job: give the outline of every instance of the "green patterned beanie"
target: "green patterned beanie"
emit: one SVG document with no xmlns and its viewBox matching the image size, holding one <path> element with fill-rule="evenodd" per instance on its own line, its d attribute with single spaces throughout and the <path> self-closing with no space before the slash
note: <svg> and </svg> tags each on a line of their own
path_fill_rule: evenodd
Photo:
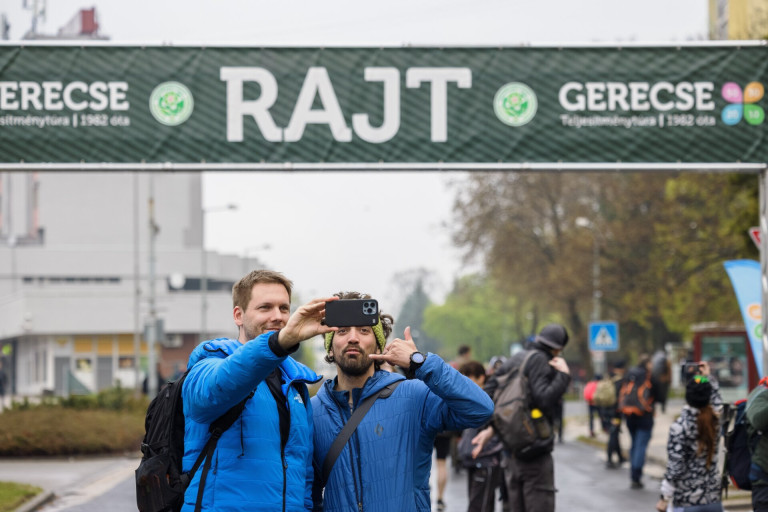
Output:
<svg viewBox="0 0 768 512">
<path fill-rule="evenodd" d="M 377 324 L 372 327 L 379 349 L 383 351 L 386 344 L 386 339 L 384 333 L 383 327 L 381 322 L 381 318 L 379 317 Z M 330 353 L 331 347 L 332 342 L 335 331 L 332 331 L 325 334 L 325 349 L 327 353 Z"/>
</svg>

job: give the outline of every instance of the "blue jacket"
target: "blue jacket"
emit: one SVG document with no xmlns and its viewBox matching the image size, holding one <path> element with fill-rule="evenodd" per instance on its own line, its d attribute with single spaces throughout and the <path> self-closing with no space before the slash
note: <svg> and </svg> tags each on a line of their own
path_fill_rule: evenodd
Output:
<svg viewBox="0 0 768 512">
<path fill-rule="evenodd" d="M 202 343 L 193 350 L 188 363 L 190 370 L 182 388 L 185 422 L 185 452 L 183 462 L 184 471 L 190 470 L 209 437 L 208 425 L 254 391 L 240 418 L 220 437 L 205 484 L 201 510 L 217 511 L 300 511 L 312 509 L 311 492 L 313 478 L 312 457 L 312 417 L 306 385 L 321 378 L 308 368 L 292 359 L 277 344 L 275 333 L 266 333 L 244 344 L 235 340 L 222 338 Z M 282 449 L 280 422 L 277 404 L 265 379 L 278 367 L 283 380 L 282 389 L 290 419 L 287 442 Z M 202 465 L 191 481 L 185 495 L 183 512 L 192 512 L 195 506 L 202 469 Z"/>
<path fill-rule="evenodd" d="M 315 510 L 347 512 L 361 510 L 365 512 L 389 512 L 430 511 L 429 483 L 434 439 L 437 433 L 447 430 L 457 431 L 482 425 L 489 419 L 493 411 L 493 402 L 482 389 L 434 354 L 428 354 L 425 362 L 416 373 L 417 379 L 403 381 L 390 397 L 377 399 L 343 449 L 330 473 L 324 494 L 320 496 L 319 488 L 314 489 Z M 320 469 L 330 446 L 351 415 L 348 403 L 348 392 L 334 390 L 335 380 L 326 380 L 316 396 L 312 398 L 314 421 L 314 462 Z M 378 370 L 353 396 L 355 409 L 361 400 L 394 381 L 405 379 L 402 375 Z"/>
</svg>

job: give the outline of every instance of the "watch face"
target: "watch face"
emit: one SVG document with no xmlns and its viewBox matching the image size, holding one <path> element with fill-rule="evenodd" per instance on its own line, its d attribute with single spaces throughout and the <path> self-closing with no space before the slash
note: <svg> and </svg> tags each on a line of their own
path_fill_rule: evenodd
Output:
<svg viewBox="0 0 768 512">
<path fill-rule="evenodd" d="M 422 364 L 425 360 L 425 355 L 419 352 L 416 352 L 411 355 L 411 361 L 416 364 Z"/>
</svg>

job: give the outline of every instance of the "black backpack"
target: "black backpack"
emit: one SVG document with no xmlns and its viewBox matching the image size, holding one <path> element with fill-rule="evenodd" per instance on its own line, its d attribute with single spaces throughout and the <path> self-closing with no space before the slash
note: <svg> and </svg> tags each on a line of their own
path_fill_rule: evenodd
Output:
<svg viewBox="0 0 768 512">
<path fill-rule="evenodd" d="M 527 362 L 535 352 L 529 349 L 520 365 L 498 378 L 498 387 L 494 393 L 493 400 L 495 405 L 492 420 L 494 428 L 505 447 L 519 460 L 528 461 L 552 451 L 554 435 L 546 417 L 533 418 L 530 403 L 528 379 L 524 372 Z M 542 431 L 538 427 L 539 422 L 544 423 Z"/>
<path fill-rule="evenodd" d="M 729 483 L 739 489 L 746 490 L 752 490 L 751 482 L 749 477 L 752 454 L 763 432 L 757 432 L 750 438 L 748 431 L 749 425 L 746 415 L 747 400 L 743 399 L 731 404 L 726 404 L 726 409 L 723 414 L 724 420 L 723 425 L 725 456 L 724 461 L 721 487 L 725 492 L 726 497 Z"/>
<path fill-rule="evenodd" d="M 200 510 L 205 481 L 218 440 L 240 415 L 252 393 L 211 424 L 209 428 L 211 435 L 190 471 L 182 474 L 182 460 L 184 452 L 184 440 L 185 424 L 181 391 L 189 369 L 179 379 L 166 383 L 149 405 L 145 420 L 145 435 L 141 445 L 142 459 L 135 473 L 137 506 L 140 512 L 180 512 L 184 501 L 184 492 L 199 467 L 205 460 L 197 497 L 196 511 Z"/>
</svg>

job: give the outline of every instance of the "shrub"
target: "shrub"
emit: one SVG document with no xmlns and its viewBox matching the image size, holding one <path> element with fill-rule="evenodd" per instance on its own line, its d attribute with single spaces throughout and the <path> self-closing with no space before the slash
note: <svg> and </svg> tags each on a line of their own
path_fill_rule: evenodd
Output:
<svg viewBox="0 0 768 512">
<path fill-rule="evenodd" d="M 138 451 L 144 432 L 144 421 L 148 400 L 144 397 L 136 399 L 126 390 L 115 388 L 95 395 L 43 400 L 39 405 L 31 405 L 28 400 L 14 404 L 12 408 L 0 415 L 0 456 L 42 456 L 87 455 Z"/>
</svg>

